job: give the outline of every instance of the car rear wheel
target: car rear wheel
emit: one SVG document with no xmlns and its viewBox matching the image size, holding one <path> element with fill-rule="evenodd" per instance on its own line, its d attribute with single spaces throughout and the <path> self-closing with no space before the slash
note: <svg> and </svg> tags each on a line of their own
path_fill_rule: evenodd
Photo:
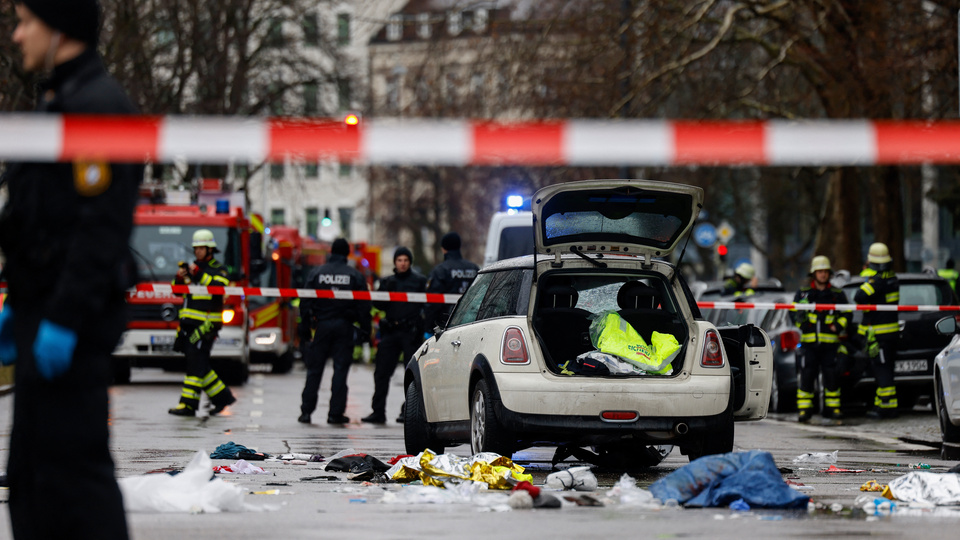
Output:
<svg viewBox="0 0 960 540">
<path fill-rule="evenodd" d="M 619 471 L 629 472 L 659 465 L 673 450 L 674 445 L 648 445 L 640 443 L 616 443 L 599 447 L 598 452 L 604 467 Z"/>
<path fill-rule="evenodd" d="M 505 438 L 506 434 L 495 415 L 493 399 L 485 381 L 479 380 L 473 390 L 471 400 L 471 415 L 470 419 L 471 449 L 473 454 L 484 452 L 493 452 L 508 457 L 513 453 Z"/>
<path fill-rule="evenodd" d="M 935 382 L 935 391 L 937 411 L 941 431 L 942 441 L 941 458 L 949 460 L 960 460 L 960 427 L 953 425 L 950 421 L 943 395 L 942 384 L 938 373 Z"/>
<path fill-rule="evenodd" d="M 408 454 L 416 455 L 428 448 L 436 454 L 442 454 L 445 449 L 441 441 L 432 435 L 432 431 L 426 417 L 425 408 L 420 390 L 416 382 L 412 382 L 406 387 L 404 414 L 404 435 L 405 449 Z"/>
</svg>

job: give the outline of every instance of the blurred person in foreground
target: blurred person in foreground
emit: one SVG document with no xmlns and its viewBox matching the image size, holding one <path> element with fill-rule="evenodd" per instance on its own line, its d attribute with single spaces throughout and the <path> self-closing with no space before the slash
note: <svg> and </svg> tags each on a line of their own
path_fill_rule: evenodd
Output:
<svg viewBox="0 0 960 540">
<path fill-rule="evenodd" d="M 10 292 L 0 318 L 0 359 L 6 364 L 16 363 L 13 430 L 11 435 L 8 470 L 11 523 L 15 539 L 50 538 L 126 539 L 128 535 L 121 493 L 117 484 L 108 442 L 110 356 L 126 325 L 125 291 L 136 282 L 136 268 L 128 247 L 143 164 L 117 164 L 95 159 L 61 163 L 10 163 L 2 182 L 9 187 L 9 199 L 0 216 L 0 248 L 6 256 L 4 271 Z M 37 114 L 136 114 L 136 109 L 119 84 L 108 75 L 96 50 L 102 16 L 97 0 L 24 0 L 13 2 L 18 22 L 12 38 L 23 54 L 23 70 L 45 75 L 38 89 Z M 63 447 L 70 456 L 69 466 L 53 466 L 46 452 Z"/>
</svg>

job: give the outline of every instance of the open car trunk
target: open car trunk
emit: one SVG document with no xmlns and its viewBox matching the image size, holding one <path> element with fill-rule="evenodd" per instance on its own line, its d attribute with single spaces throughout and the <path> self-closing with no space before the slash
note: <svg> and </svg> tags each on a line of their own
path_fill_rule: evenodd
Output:
<svg viewBox="0 0 960 540">
<path fill-rule="evenodd" d="M 677 303 L 662 275 L 656 273 L 588 272 L 565 271 L 546 274 L 541 277 L 532 319 L 533 326 L 540 343 L 548 369 L 555 373 L 573 376 L 644 377 L 671 376 L 681 371 L 689 331 L 676 307 Z M 647 347 L 652 356 L 656 355 L 654 343 L 675 341 L 677 348 L 661 347 L 660 352 L 671 350 L 672 354 L 655 357 L 663 362 L 672 356 L 672 361 L 664 368 L 655 371 L 633 359 L 633 363 L 610 353 L 601 358 L 596 332 L 591 337 L 591 324 L 599 318 L 605 318 L 611 314 L 616 314 L 614 320 L 627 322 L 641 339 L 629 342 L 631 346 Z M 655 333 L 662 334 L 654 340 Z"/>
</svg>

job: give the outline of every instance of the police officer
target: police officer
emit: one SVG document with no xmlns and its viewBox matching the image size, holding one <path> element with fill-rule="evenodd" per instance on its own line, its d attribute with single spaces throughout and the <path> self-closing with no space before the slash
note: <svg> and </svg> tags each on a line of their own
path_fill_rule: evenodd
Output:
<svg viewBox="0 0 960 540">
<path fill-rule="evenodd" d="M 752 264 L 744 262 L 737 266 L 733 276 L 727 279 L 724 283 L 723 295 L 747 296 L 756 293 L 751 287 L 751 282 L 755 276 L 755 269 Z"/>
<path fill-rule="evenodd" d="M 406 364 L 422 342 L 423 327 L 422 304 L 405 302 L 377 302 L 373 305 L 386 312 L 380 323 L 381 338 L 379 342 L 375 359 L 375 370 L 374 375 L 375 389 L 372 401 L 372 413 L 361 420 L 364 422 L 381 424 L 386 422 L 385 409 L 390 380 L 397 366 L 399 357 Z M 380 282 L 379 290 L 386 292 L 424 293 L 426 289 L 427 278 L 412 268 L 413 254 L 408 248 L 402 246 L 397 248 L 394 254 L 394 275 L 387 277 Z M 402 414 L 398 421 L 403 421 Z"/>
<path fill-rule="evenodd" d="M 111 354 L 126 325 L 125 290 L 136 282 L 135 265 L 128 247 L 133 224 L 133 213 L 143 172 L 143 164 L 116 164 L 95 159 L 66 163 L 10 163 L 4 178 L 10 196 L 0 215 L 0 246 L 6 258 L 4 272 L 10 291 L 0 316 L 0 359 L 5 365 L 16 363 L 13 426 L 9 444 L 8 480 L 10 489 L 9 508 L 14 538 L 95 538 L 126 539 L 128 535 L 122 500 L 115 478 L 109 444 L 108 393 Z M 38 114 L 135 114 L 137 110 L 118 83 L 108 75 L 96 50 L 101 13 L 97 0 L 15 0 L 14 6 L 18 20 L 12 39 L 22 52 L 23 70 L 48 74 L 39 87 Z M 67 468 L 51 467 L 45 450 L 67 448 L 71 462 Z"/>
<path fill-rule="evenodd" d="M 899 336 L 898 312 L 894 311 L 866 311 L 858 332 L 866 342 L 869 356 L 872 356 L 872 364 L 877 387 L 875 401 L 875 407 L 866 413 L 874 418 L 892 418 L 897 416 L 897 406 L 896 389 L 894 381 L 894 364 Z M 868 268 L 872 273 L 856 292 L 854 299 L 857 304 L 897 305 L 899 301 L 899 282 L 891 267 L 891 259 L 887 245 L 878 242 L 871 245 L 868 252 Z M 871 349 L 879 349 L 878 354 L 873 355 Z"/>
<path fill-rule="evenodd" d="M 311 415 L 317 406 L 320 383 L 327 358 L 333 357 L 332 393 L 329 404 L 327 424 L 346 424 L 351 420 L 345 416 L 348 389 L 347 382 L 354 343 L 355 322 L 359 324 L 361 339 L 369 339 L 371 331 L 370 301 L 318 299 L 305 299 L 301 303 L 302 317 L 306 318 L 313 336 L 312 341 L 306 349 L 307 355 L 303 358 L 307 369 L 307 376 L 301 399 L 301 414 L 297 420 L 301 423 L 311 423 Z M 347 263 L 350 247 L 346 240 L 338 238 L 332 244 L 330 256 L 325 264 L 317 268 L 307 280 L 306 287 L 323 290 L 341 290 L 368 291 L 366 281 L 360 272 Z"/>
<path fill-rule="evenodd" d="M 210 354 L 219 331 L 223 324 L 223 295 L 208 295 L 190 294 L 185 297 L 183 306 L 180 311 L 180 323 L 175 350 L 185 353 L 187 366 L 184 382 L 179 403 L 175 408 L 169 409 L 168 413 L 179 416 L 194 416 L 199 405 L 201 391 L 206 392 L 213 407 L 209 413 L 216 416 L 236 400 L 229 388 L 224 384 L 210 365 Z M 173 284 L 191 284 L 205 286 L 226 286 L 230 284 L 225 268 L 213 257 L 218 251 L 213 233 L 206 229 L 199 229 L 193 233 L 192 245 L 196 259 L 193 263 L 181 264 Z"/>
<path fill-rule="evenodd" d="M 444 254 L 444 261 L 434 267 L 430 274 L 427 286 L 427 293 L 452 294 L 463 294 L 476 277 L 479 267 L 474 263 L 464 259 L 461 253 L 461 237 L 455 232 L 449 232 L 441 238 L 441 247 Z M 450 312 L 450 306 L 446 304 L 429 304 L 424 309 L 425 319 L 428 332 L 437 326 L 445 326 Z"/>
<path fill-rule="evenodd" d="M 808 422 L 812 414 L 814 382 L 819 374 L 823 374 L 824 409 L 820 412 L 826 419 L 841 419 L 837 356 L 841 341 L 849 320 L 849 313 L 832 311 L 799 311 L 791 312 L 795 323 L 801 330 L 801 347 L 799 357 L 799 382 L 797 392 L 798 422 Z M 842 290 L 829 284 L 832 270 L 828 257 L 820 255 L 812 259 L 810 268 L 811 282 L 797 291 L 793 303 L 804 304 L 844 304 L 848 301 Z"/>
</svg>

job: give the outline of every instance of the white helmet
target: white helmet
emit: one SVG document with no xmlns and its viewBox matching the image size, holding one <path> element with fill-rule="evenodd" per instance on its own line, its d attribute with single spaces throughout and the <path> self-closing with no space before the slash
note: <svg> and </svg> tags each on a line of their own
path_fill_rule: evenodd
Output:
<svg viewBox="0 0 960 540">
<path fill-rule="evenodd" d="M 192 242 L 192 247 L 201 247 L 216 248 L 217 246 L 213 233 L 207 229 L 200 229 L 194 232 Z"/>
<path fill-rule="evenodd" d="M 755 275 L 755 269 L 753 265 L 749 263 L 742 263 L 735 269 L 735 274 L 741 277 L 746 280 L 752 279 Z"/>
<path fill-rule="evenodd" d="M 823 270 L 832 271 L 831 264 L 829 258 L 825 256 L 820 255 L 814 257 L 811 262 L 810 273 L 812 274 L 819 270 Z"/>
<path fill-rule="evenodd" d="M 881 264 L 889 263 L 892 259 L 889 253 L 889 249 L 884 243 L 876 242 L 869 247 L 868 256 L 868 263 Z"/>
</svg>

